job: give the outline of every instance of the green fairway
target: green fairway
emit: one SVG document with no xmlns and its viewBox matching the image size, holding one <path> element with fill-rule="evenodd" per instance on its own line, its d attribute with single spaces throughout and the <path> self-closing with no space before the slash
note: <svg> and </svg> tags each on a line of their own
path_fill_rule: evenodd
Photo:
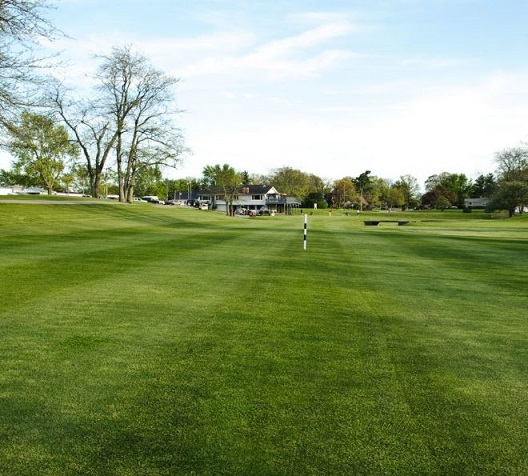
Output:
<svg viewBox="0 0 528 476">
<path fill-rule="evenodd" d="M 231 219 L 219 213 L 142 204 L 0 204 L 0 475 L 172 475 L 179 474 L 344 475 L 355 474 L 528 475 L 528 218 L 494 219 L 482 212 L 464 214 L 460 211 L 396 214 L 390 216 L 412 221 L 404 226 L 388 223 L 369 228 L 362 223 L 370 216 L 388 219 L 384 214 L 349 216 L 339 211 L 308 215 L 307 251 L 303 251 L 303 215 Z"/>
</svg>

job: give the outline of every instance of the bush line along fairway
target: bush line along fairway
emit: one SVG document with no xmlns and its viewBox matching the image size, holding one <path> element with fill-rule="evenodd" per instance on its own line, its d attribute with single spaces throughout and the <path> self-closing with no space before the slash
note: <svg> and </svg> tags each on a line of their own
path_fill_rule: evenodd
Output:
<svg viewBox="0 0 528 476">
<path fill-rule="evenodd" d="M 527 219 L 491 220 L 477 214 L 412 215 L 418 219 L 433 216 L 442 220 L 398 226 L 364 227 L 362 217 L 319 214 L 308 218 L 307 251 L 303 251 L 303 217 L 230 218 L 211 212 L 144 205 L 41 205 L 0 203 L 0 442 L 0 475 L 48 474 L 528 474 L 528 332 L 526 283 L 528 274 Z"/>
</svg>

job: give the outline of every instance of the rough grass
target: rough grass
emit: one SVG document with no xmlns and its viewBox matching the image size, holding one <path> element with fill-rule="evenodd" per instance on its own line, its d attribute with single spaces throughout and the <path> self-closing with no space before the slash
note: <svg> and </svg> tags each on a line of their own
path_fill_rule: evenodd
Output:
<svg viewBox="0 0 528 476">
<path fill-rule="evenodd" d="M 528 470 L 528 333 L 526 284 L 528 260 L 525 219 L 490 220 L 488 215 L 453 213 L 413 214 L 417 221 L 404 226 L 363 227 L 362 217 L 320 213 L 309 217 L 307 251 L 302 251 L 303 217 L 227 218 L 216 213 L 143 205 L 52 205 L 0 204 L 0 453 L 0 474 L 434 474 L 526 474 Z"/>
</svg>

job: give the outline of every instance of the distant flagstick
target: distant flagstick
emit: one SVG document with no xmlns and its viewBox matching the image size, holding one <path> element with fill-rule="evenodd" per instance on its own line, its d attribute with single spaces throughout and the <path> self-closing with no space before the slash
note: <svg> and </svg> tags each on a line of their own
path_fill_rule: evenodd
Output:
<svg viewBox="0 0 528 476">
<path fill-rule="evenodd" d="M 304 217 L 304 250 L 306 250 L 307 244 L 307 214 L 305 214 Z"/>
</svg>

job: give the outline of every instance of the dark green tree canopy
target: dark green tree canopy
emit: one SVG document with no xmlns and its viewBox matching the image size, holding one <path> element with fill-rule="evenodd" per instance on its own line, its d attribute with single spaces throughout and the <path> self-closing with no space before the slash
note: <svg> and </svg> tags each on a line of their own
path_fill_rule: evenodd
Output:
<svg viewBox="0 0 528 476">
<path fill-rule="evenodd" d="M 492 173 L 486 175 L 480 174 L 473 182 L 471 190 L 471 196 L 475 198 L 482 197 L 491 197 L 496 190 L 497 184 L 495 177 Z"/>
<path fill-rule="evenodd" d="M 445 172 L 433 175 L 428 178 L 425 183 L 426 187 L 426 193 L 422 198 L 422 202 L 440 208 L 445 208 L 448 206 L 454 206 L 463 207 L 464 203 L 464 199 L 470 196 L 472 188 L 472 183 L 465 174 L 457 174 Z"/>
</svg>

